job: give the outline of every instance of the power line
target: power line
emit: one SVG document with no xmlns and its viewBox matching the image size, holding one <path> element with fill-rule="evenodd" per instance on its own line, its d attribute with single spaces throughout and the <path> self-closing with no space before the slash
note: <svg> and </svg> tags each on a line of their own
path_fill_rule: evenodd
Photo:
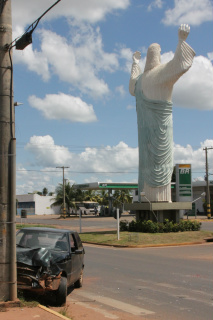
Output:
<svg viewBox="0 0 213 320">
<path fill-rule="evenodd" d="M 89 174 L 93 173 L 100 174 L 109 174 L 107 173 L 113 174 L 117 174 L 124 173 L 128 174 L 129 173 L 129 174 L 133 173 L 137 173 L 139 172 L 127 171 L 129 172 L 124 171 L 73 171 L 67 170 L 66 172 L 70 173 L 74 173 Z M 52 171 L 46 170 L 37 170 L 19 169 L 15 171 L 20 172 L 38 172 L 45 173 L 43 172 L 48 173 L 56 173 L 57 171 L 57 173 L 60 171 L 50 170 Z"/>
</svg>

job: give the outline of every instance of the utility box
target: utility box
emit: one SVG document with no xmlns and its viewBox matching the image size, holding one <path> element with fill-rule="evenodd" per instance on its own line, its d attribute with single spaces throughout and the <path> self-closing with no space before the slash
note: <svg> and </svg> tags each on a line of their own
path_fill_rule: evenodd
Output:
<svg viewBox="0 0 213 320">
<path fill-rule="evenodd" d="M 22 209 L 21 212 L 21 218 L 27 218 L 27 210 Z"/>
</svg>

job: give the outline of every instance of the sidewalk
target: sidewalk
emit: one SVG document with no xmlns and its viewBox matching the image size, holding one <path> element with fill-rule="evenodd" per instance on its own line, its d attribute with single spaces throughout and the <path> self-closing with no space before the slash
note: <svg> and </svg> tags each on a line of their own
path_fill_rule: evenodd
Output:
<svg viewBox="0 0 213 320">
<path fill-rule="evenodd" d="M 70 319 L 66 317 L 62 317 L 62 315 L 56 313 L 55 311 L 55 315 L 51 309 L 44 309 L 40 306 L 31 308 L 23 307 L 10 307 L 8 304 L 8 307 L 1 307 L 1 304 L 0 307 L 0 320 L 12 320 L 16 319 L 17 320 L 29 320 L 33 319 L 50 320 Z"/>
<path fill-rule="evenodd" d="M 32 320 L 36 319 L 41 320 L 78 320 L 82 319 L 87 320 L 114 319 L 119 320 L 139 320 L 146 319 L 146 317 L 137 316 L 129 313 L 120 311 L 113 308 L 109 310 L 105 305 L 99 305 L 94 301 L 84 303 L 83 301 L 78 301 L 73 299 L 69 295 L 66 306 L 57 308 L 55 307 L 48 308 L 44 306 L 40 305 L 36 307 L 28 308 L 30 307 L 11 307 L 9 302 L 7 307 L 2 307 L 0 302 L 0 320 Z"/>
</svg>

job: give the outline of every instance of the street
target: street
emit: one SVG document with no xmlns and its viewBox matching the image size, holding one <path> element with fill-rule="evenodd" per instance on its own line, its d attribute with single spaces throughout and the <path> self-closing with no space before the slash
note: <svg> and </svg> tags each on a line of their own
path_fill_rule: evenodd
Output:
<svg viewBox="0 0 213 320">
<path fill-rule="evenodd" d="M 59 216 L 52 215 L 48 216 L 47 215 L 43 216 L 36 216 L 32 215 L 22 219 L 17 216 L 15 221 L 20 224 L 21 222 L 25 224 L 30 223 L 34 224 L 53 225 L 58 225 L 58 226 L 71 228 L 79 232 L 80 227 L 78 226 L 80 225 L 79 221 L 79 217 L 74 217 L 63 219 L 59 219 Z M 82 232 L 91 231 L 91 232 L 105 230 L 116 230 L 117 226 L 117 220 L 112 217 L 105 217 L 85 216 L 83 214 L 81 221 L 82 228 Z M 213 231 L 213 220 L 208 220 L 203 217 L 198 221 L 202 222 L 201 230 L 209 231 Z M 134 216 L 128 215 L 122 215 L 120 220 L 126 220 L 130 221 L 134 219 Z"/>
<path fill-rule="evenodd" d="M 205 244 L 203 245 L 176 247 L 150 248 L 142 249 L 126 249 L 110 248 L 86 245 L 84 282 L 83 287 L 79 290 L 74 290 L 68 298 L 68 301 L 76 300 L 87 306 L 95 305 L 96 309 L 100 309 L 100 313 L 105 314 L 105 318 L 118 319 L 147 319 L 198 320 L 203 319 L 208 320 L 212 320 L 213 294 L 213 263 L 212 244 Z M 122 312 L 124 316 L 118 317 Z"/>
<path fill-rule="evenodd" d="M 128 320 L 137 319 L 145 319 L 198 320 L 202 319 L 212 320 L 213 294 L 213 256 L 212 251 L 213 247 L 211 243 L 201 245 L 153 248 L 139 248 L 135 249 L 106 247 L 86 245 L 84 281 L 83 287 L 79 290 L 73 290 L 68 297 L 68 303 L 79 304 L 96 312 L 103 318 Z M 56 225 L 73 229 L 79 231 L 79 218 L 60 219 L 55 216 L 31 216 L 26 219 L 17 218 L 17 222 L 50 225 Z M 82 232 L 91 231 L 109 230 L 116 229 L 116 220 L 111 217 L 105 217 L 83 216 L 82 221 Z M 213 231 L 213 221 L 205 219 L 202 223 L 202 230 Z M 133 217 L 126 215 L 120 219 L 127 219 L 131 221 Z"/>
</svg>

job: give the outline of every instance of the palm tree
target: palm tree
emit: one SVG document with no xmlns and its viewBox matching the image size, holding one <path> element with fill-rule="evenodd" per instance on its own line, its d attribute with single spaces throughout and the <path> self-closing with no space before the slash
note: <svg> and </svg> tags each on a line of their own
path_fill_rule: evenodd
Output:
<svg viewBox="0 0 213 320">
<path fill-rule="evenodd" d="M 120 207 L 123 213 L 124 209 L 124 203 L 131 203 L 132 201 L 132 196 L 130 195 L 130 191 L 128 190 L 116 190 L 113 195 L 113 202 L 116 207 Z"/>
<path fill-rule="evenodd" d="M 97 202 L 101 205 L 108 205 L 109 201 L 109 196 L 108 191 L 104 190 L 102 190 L 98 192 L 97 195 Z"/>
<path fill-rule="evenodd" d="M 98 202 L 97 199 L 98 201 L 98 196 L 96 192 L 97 191 L 92 190 L 88 190 L 84 192 L 84 201 L 87 201 Z"/>
<path fill-rule="evenodd" d="M 75 206 L 75 194 L 76 196 L 75 189 L 70 185 L 69 181 L 65 186 L 65 203 L 67 207 L 68 212 L 70 208 L 74 208 Z M 56 196 L 51 200 L 55 200 L 55 202 L 50 206 L 63 206 L 63 184 L 59 184 L 57 188 L 56 186 Z"/>
</svg>

